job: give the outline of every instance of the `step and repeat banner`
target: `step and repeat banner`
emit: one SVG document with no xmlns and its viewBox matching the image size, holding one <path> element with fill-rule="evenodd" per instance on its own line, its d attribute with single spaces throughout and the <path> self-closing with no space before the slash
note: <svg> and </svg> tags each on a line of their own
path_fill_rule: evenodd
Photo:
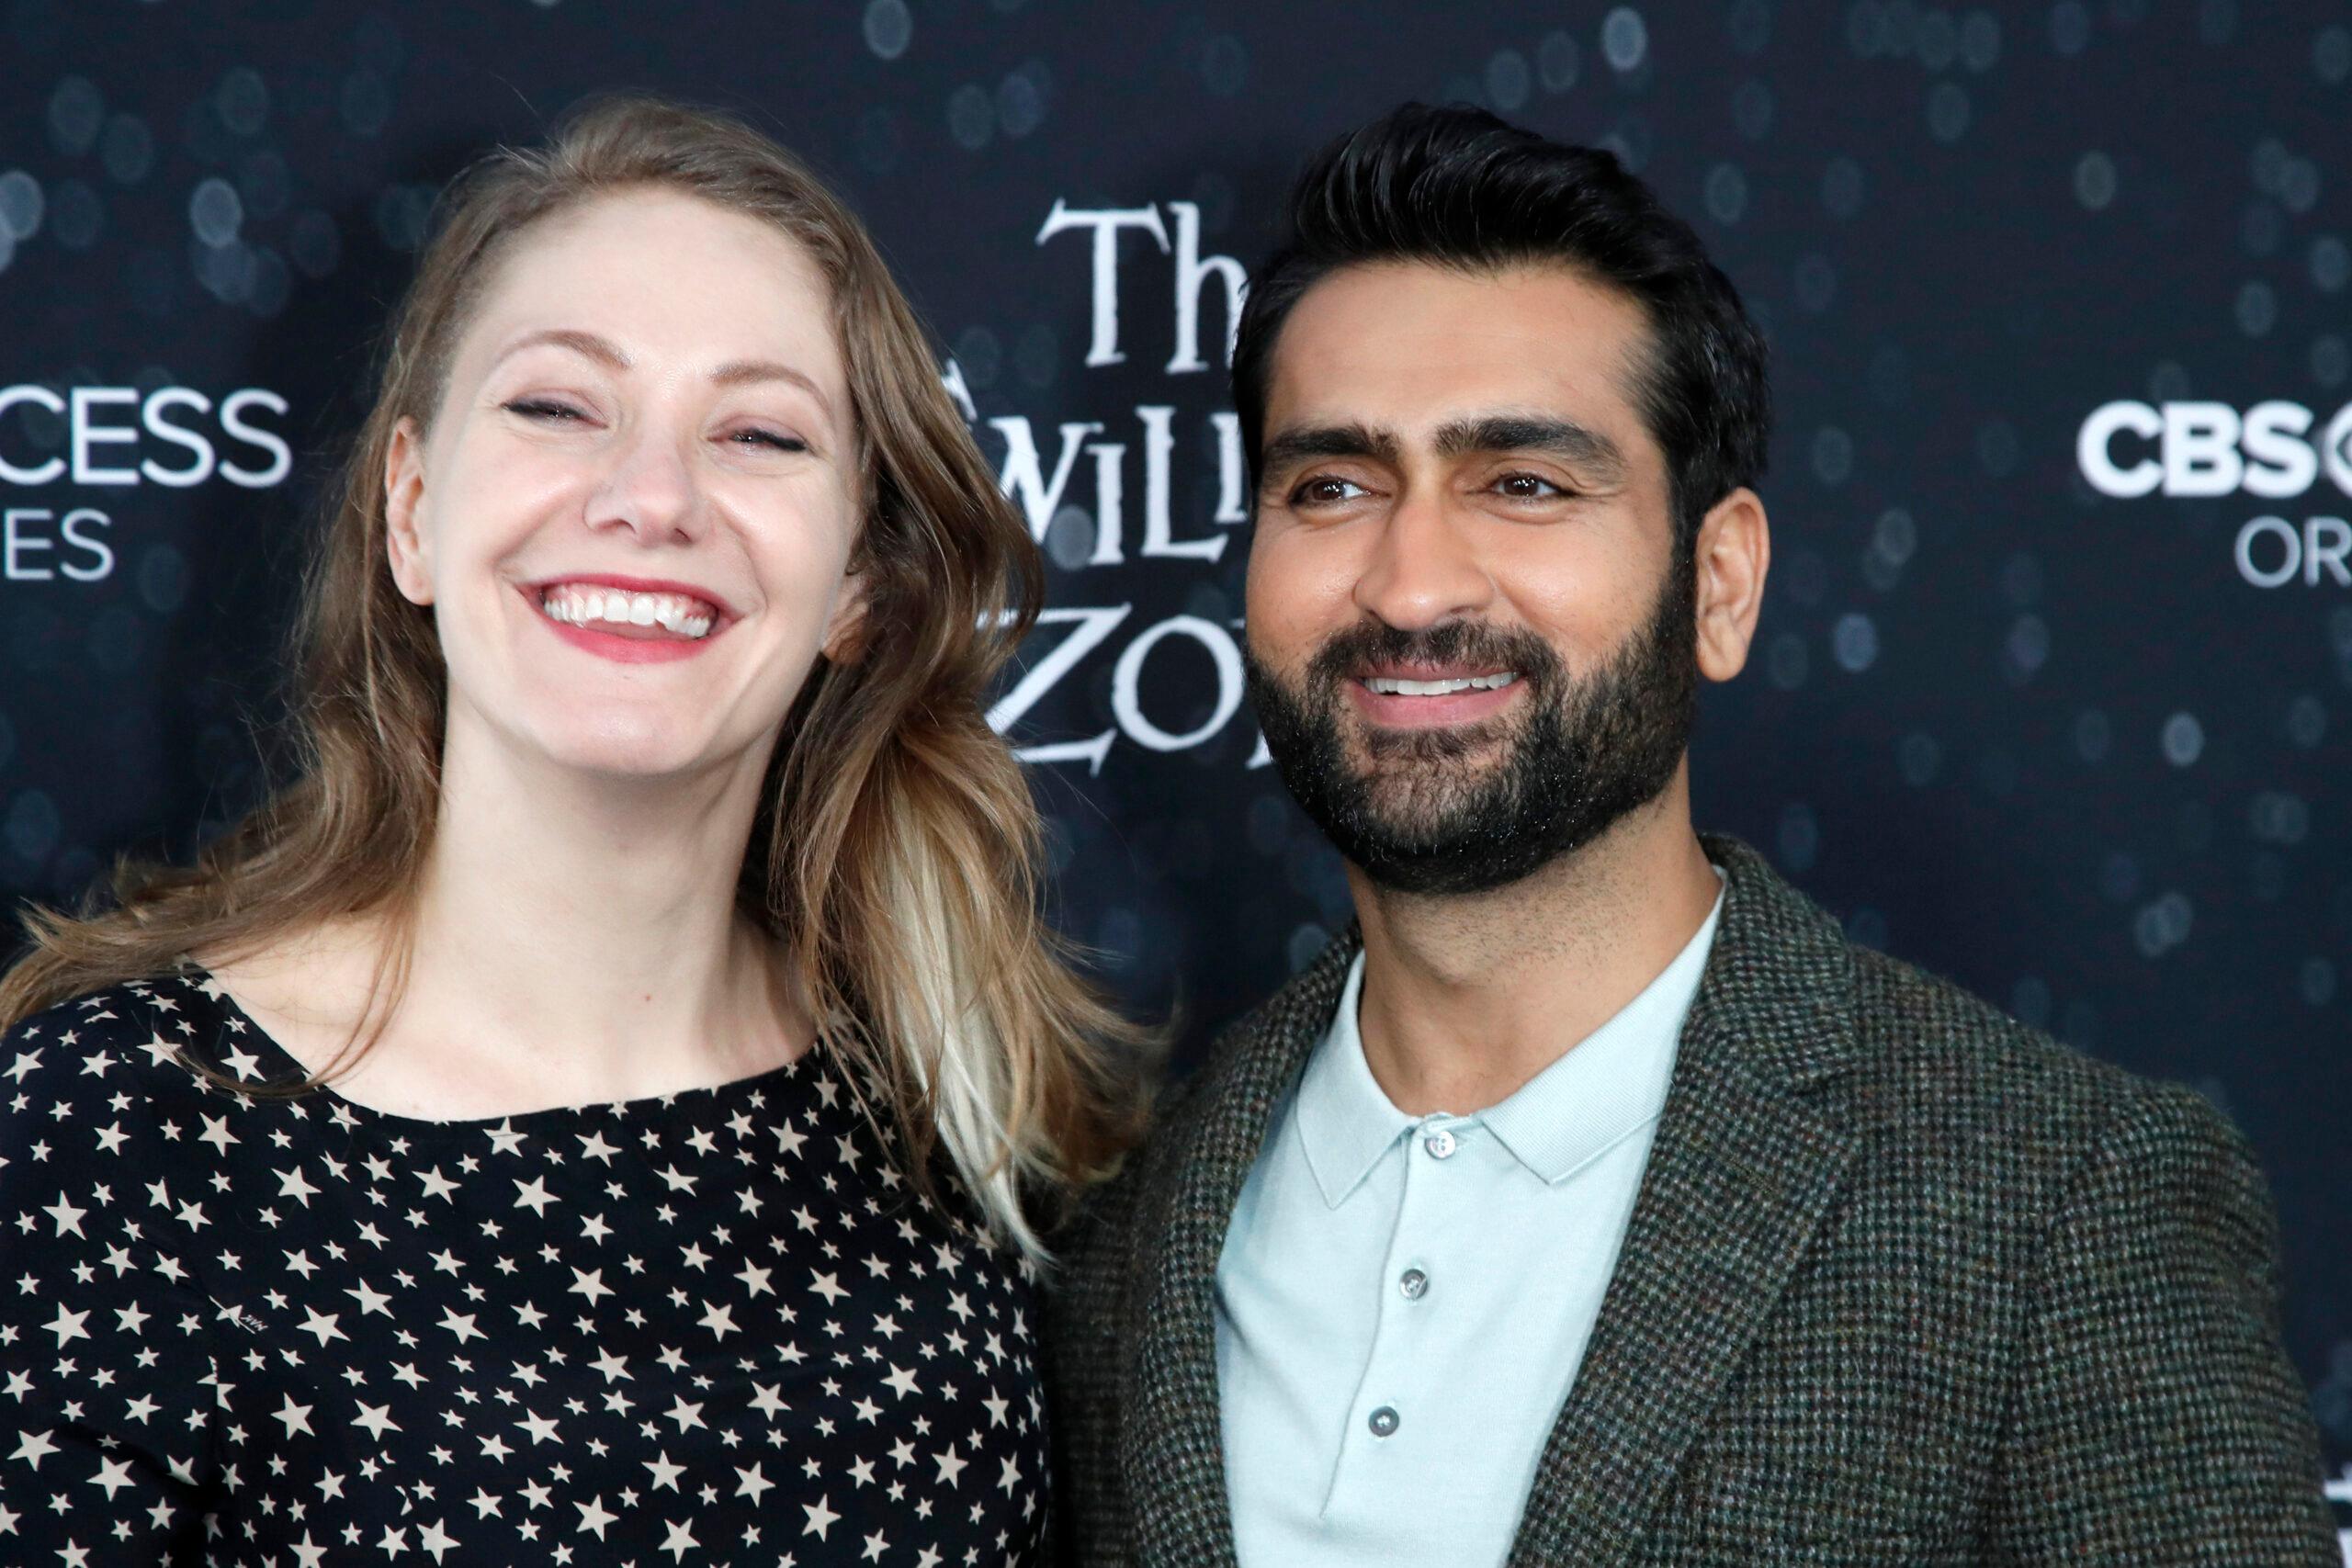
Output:
<svg viewBox="0 0 2352 1568">
<path fill-rule="evenodd" d="M 865 214 L 938 338 L 944 373 L 1049 557 L 1052 606 L 996 706 L 1050 811 L 1057 916 L 1141 1012 L 1179 1017 L 1183 1055 L 1311 953 L 1350 913 L 1339 866 L 1264 766 L 1237 651 L 1249 518 L 1224 360 L 1238 298 L 1293 170 L 1312 146 L 1405 98 L 1474 101 L 1557 136 L 1611 146 L 1696 223 L 1770 332 L 1781 420 L 1768 485 L 1777 558 L 1751 670 L 1706 699 L 1693 762 L 1701 822 L 1747 837 L 1867 942 L 1950 976 L 2085 1051 L 2202 1089 L 2246 1130 L 2276 1186 L 2289 1272 L 2288 1332 L 2352 1516 L 2352 13 L 2318 0 L 2079 0 L 1954 8 L 1895 0 L 1716 3 L 968 0 L 638 6 L 605 0 L 0 1 L 0 894 L 72 899 L 122 850 L 180 854 L 251 803 L 291 580 L 326 470 L 360 414 L 380 327 L 441 184 L 480 149 L 525 139 L 590 91 L 642 86 L 742 110 L 819 165 Z"/>
</svg>

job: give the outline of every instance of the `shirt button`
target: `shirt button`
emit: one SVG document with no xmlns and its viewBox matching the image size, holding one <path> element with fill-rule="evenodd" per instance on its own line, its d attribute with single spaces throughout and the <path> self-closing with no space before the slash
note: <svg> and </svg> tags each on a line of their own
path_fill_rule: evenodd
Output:
<svg viewBox="0 0 2352 1568">
<path fill-rule="evenodd" d="M 1384 1438 L 1394 1434 L 1400 1427 L 1400 1416 L 1393 1407 L 1384 1405 L 1373 1411 L 1368 1419 L 1369 1428 L 1375 1437 Z"/>
<path fill-rule="evenodd" d="M 1424 1147 L 1432 1157 L 1442 1160 L 1450 1156 L 1457 1147 L 1457 1140 L 1450 1131 L 1439 1129 L 1427 1135 L 1424 1140 Z"/>
<path fill-rule="evenodd" d="M 1418 1269 L 1409 1269 L 1401 1275 L 1398 1284 L 1401 1292 L 1408 1300 L 1418 1300 L 1426 1293 L 1429 1282 L 1427 1273 Z"/>
</svg>

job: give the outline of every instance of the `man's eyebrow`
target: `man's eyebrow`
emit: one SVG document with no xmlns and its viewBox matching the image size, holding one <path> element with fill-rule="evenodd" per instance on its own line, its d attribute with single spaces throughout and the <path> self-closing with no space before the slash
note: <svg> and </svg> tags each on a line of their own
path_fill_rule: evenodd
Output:
<svg viewBox="0 0 2352 1568">
<path fill-rule="evenodd" d="M 1597 479 L 1612 482 L 1624 475 L 1628 466 L 1622 449 L 1606 435 L 1575 422 L 1544 416 L 1497 415 L 1454 421 L 1440 428 L 1435 436 L 1435 448 L 1441 457 L 1456 457 L 1475 453 L 1541 452 L 1566 462 Z"/>
<path fill-rule="evenodd" d="M 1335 457 L 1367 457 L 1394 464 L 1398 458 L 1402 446 L 1394 433 L 1372 429 L 1359 423 L 1295 427 L 1280 432 L 1266 441 L 1258 465 L 1261 472 L 1270 473 L 1301 461 Z"/>
</svg>

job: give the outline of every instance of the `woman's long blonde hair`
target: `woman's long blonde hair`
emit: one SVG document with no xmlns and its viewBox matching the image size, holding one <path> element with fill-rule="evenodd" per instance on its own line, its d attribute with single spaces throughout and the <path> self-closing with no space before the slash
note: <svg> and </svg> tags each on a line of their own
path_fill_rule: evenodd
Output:
<svg viewBox="0 0 2352 1568">
<path fill-rule="evenodd" d="M 322 1081 L 372 1043 L 405 986 L 413 897 L 436 823 L 447 674 L 430 614 L 399 593 L 387 563 L 384 479 L 389 443 L 403 417 L 429 426 L 468 316 L 502 257 L 536 222 L 599 197 L 637 188 L 679 191 L 772 224 L 800 244 L 827 278 L 854 404 L 864 516 L 851 567 L 864 575 L 870 607 L 857 656 L 811 671 L 772 759 L 738 886 L 740 906 L 775 939 L 872 1110 L 894 1122 L 918 1182 L 943 1148 L 990 1228 L 1040 1257 L 1035 1201 L 1063 1196 L 1105 1168 L 1132 1134 L 1137 1111 L 1116 1045 L 1137 1037 L 1073 972 L 1037 908 L 1038 817 L 1019 765 L 982 716 L 986 690 L 1037 614 L 1044 589 L 1038 554 L 945 392 L 930 343 L 859 220 L 796 159 L 736 118 L 636 96 L 596 102 L 568 119 L 546 147 L 493 152 L 454 183 L 391 331 L 378 399 L 351 454 L 302 597 L 288 715 L 294 778 L 186 867 L 123 864 L 109 906 L 74 916 L 34 908 L 24 918 L 35 946 L 0 982 L 0 1028 L 79 993 L 172 970 L 189 953 L 243 957 L 325 921 L 367 916 L 392 933 L 377 963 L 371 1031 L 301 1087 Z"/>
</svg>

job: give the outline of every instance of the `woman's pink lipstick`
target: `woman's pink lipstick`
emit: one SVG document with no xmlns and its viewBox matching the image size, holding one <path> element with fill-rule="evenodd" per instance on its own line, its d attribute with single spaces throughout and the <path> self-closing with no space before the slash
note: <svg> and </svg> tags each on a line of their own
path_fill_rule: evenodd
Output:
<svg viewBox="0 0 2352 1568">
<path fill-rule="evenodd" d="M 535 619 L 570 645 L 616 663 L 663 663 L 693 658 L 721 634 L 734 618 L 725 604 L 707 590 L 692 584 L 608 574 L 565 575 L 517 586 Z M 593 621 L 582 624 L 555 619 L 545 612 L 545 597 L 551 589 L 612 590 L 633 594 L 666 594 L 696 601 L 712 607 L 712 623 L 708 631 L 696 637 L 654 628 Z"/>
</svg>

